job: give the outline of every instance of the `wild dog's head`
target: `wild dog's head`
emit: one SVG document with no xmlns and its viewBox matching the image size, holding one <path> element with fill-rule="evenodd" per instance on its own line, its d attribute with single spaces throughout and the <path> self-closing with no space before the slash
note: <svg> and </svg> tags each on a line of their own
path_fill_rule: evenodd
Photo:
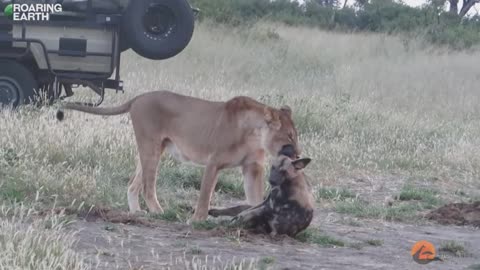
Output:
<svg viewBox="0 0 480 270">
<path fill-rule="evenodd" d="M 265 120 L 268 125 L 263 137 L 263 144 L 267 150 L 272 155 L 284 155 L 293 159 L 298 157 L 301 153 L 298 143 L 298 135 L 292 117 L 292 112 L 289 106 L 284 106 L 278 109 L 267 107 L 264 110 Z"/>
<path fill-rule="evenodd" d="M 284 155 L 280 155 L 273 160 L 270 172 L 269 181 L 272 186 L 276 186 L 281 185 L 287 181 L 294 181 L 298 180 L 303 173 L 303 169 L 311 162 L 311 159 L 309 158 L 291 159 L 290 157 Z"/>
</svg>

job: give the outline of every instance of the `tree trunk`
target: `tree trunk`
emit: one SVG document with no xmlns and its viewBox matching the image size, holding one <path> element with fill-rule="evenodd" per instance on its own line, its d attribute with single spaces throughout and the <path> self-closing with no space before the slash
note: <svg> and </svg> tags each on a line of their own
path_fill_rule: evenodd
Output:
<svg viewBox="0 0 480 270">
<path fill-rule="evenodd" d="M 460 0 L 448 0 L 449 2 L 450 8 L 449 6 L 449 11 L 452 15 L 453 14 L 457 15 L 458 13 L 458 1 Z"/>
<path fill-rule="evenodd" d="M 463 4 L 459 14 L 460 17 L 464 17 L 468 12 L 475 4 L 480 2 L 480 0 L 463 0 Z"/>
</svg>

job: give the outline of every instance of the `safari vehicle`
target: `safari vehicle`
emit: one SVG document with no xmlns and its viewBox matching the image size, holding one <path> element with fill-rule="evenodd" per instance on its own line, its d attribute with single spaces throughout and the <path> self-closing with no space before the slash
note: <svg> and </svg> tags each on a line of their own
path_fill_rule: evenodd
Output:
<svg viewBox="0 0 480 270">
<path fill-rule="evenodd" d="M 99 100 L 90 106 L 98 106 L 103 102 L 105 88 L 123 92 L 123 83 L 120 79 L 120 65 L 121 53 L 130 48 L 142 57 L 154 60 L 167 59 L 180 53 L 188 44 L 193 34 L 195 14 L 199 11 L 190 6 L 187 0 L 0 0 L 1 13 L 0 18 L 0 107 L 7 106 L 15 107 L 35 101 L 42 100 L 52 101 L 73 95 L 73 89 L 80 86 L 88 87 L 98 94 Z M 60 11 L 49 13 L 49 20 L 20 20 L 12 14 L 12 7 L 17 7 L 16 11 L 20 13 L 19 5 L 39 4 L 62 6 Z"/>
</svg>

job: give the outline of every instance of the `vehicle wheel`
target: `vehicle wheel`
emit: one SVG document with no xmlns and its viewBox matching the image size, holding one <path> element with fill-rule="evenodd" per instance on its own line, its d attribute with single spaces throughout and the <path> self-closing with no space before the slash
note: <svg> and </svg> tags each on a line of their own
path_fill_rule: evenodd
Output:
<svg viewBox="0 0 480 270">
<path fill-rule="evenodd" d="M 130 47 L 128 40 L 126 40 L 125 36 L 121 33 L 119 40 L 120 51 L 123 52 L 131 48 Z"/>
<path fill-rule="evenodd" d="M 148 59 L 159 60 L 169 58 L 174 56 L 182 51 L 188 44 L 193 34 L 194 24 L 194 17 L 193 12 L 189 4 L 186 0 L 137 0 L 131 1 L 122 18 L 122 33 L 127 41 L 129 46 L 138 54 Z"/>
<path fill-rule="evenodd" d="M 16 107 L 23 104 L 28 104 L 34 97 L 34 91 L 37 87 L 37 83 L 32 73 L 23 65 L 15 61 L 0 59 L 0 106 L 11 106 Z"/>
</svg>

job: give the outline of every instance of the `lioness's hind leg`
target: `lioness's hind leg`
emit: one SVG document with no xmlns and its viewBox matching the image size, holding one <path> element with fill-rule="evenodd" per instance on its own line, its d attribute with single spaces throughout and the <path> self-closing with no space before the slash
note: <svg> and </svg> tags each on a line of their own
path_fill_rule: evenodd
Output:
<svg viewBox="0 0 480 270">
<path fill-rule="evenodd" d="M 143 191 L 143 187 L 142 172 L 141 164 L 139 160 L 137 160 L 136 170 L 135 174 L 130 180 L 127 195 L 130 212 L 134 213 L 141 210 L 139 202 L 139 197 L 140 191 Z"/>
<path fill-rule="evenodd" d="M 257 227 L 262 226 L 262 222 L 265 217 L 266 219 L 267 206 L 266 208 L 263 204 L 258 206 L 257 206 L 243 211 L 237 215 L 232 219 L 232 223 L 238 225 L 243 225 L 249 228 L 253 228 Z"/>
<path fill-rule="evenodd" d="M 163 151 L 162 146 L 157 144 L 153 141 L 149 140 L 141 141 L 138 146 L 139 156 L 141 164 L 142 174 L 142 179 L 144 190 L 144 198 L 148 208 L 150 212 L 155 213 L 163 213 L 163 210 L 158 201 L 156 190 L 156 181 L 157 169 L 160 157 Z"/>
</svg>

